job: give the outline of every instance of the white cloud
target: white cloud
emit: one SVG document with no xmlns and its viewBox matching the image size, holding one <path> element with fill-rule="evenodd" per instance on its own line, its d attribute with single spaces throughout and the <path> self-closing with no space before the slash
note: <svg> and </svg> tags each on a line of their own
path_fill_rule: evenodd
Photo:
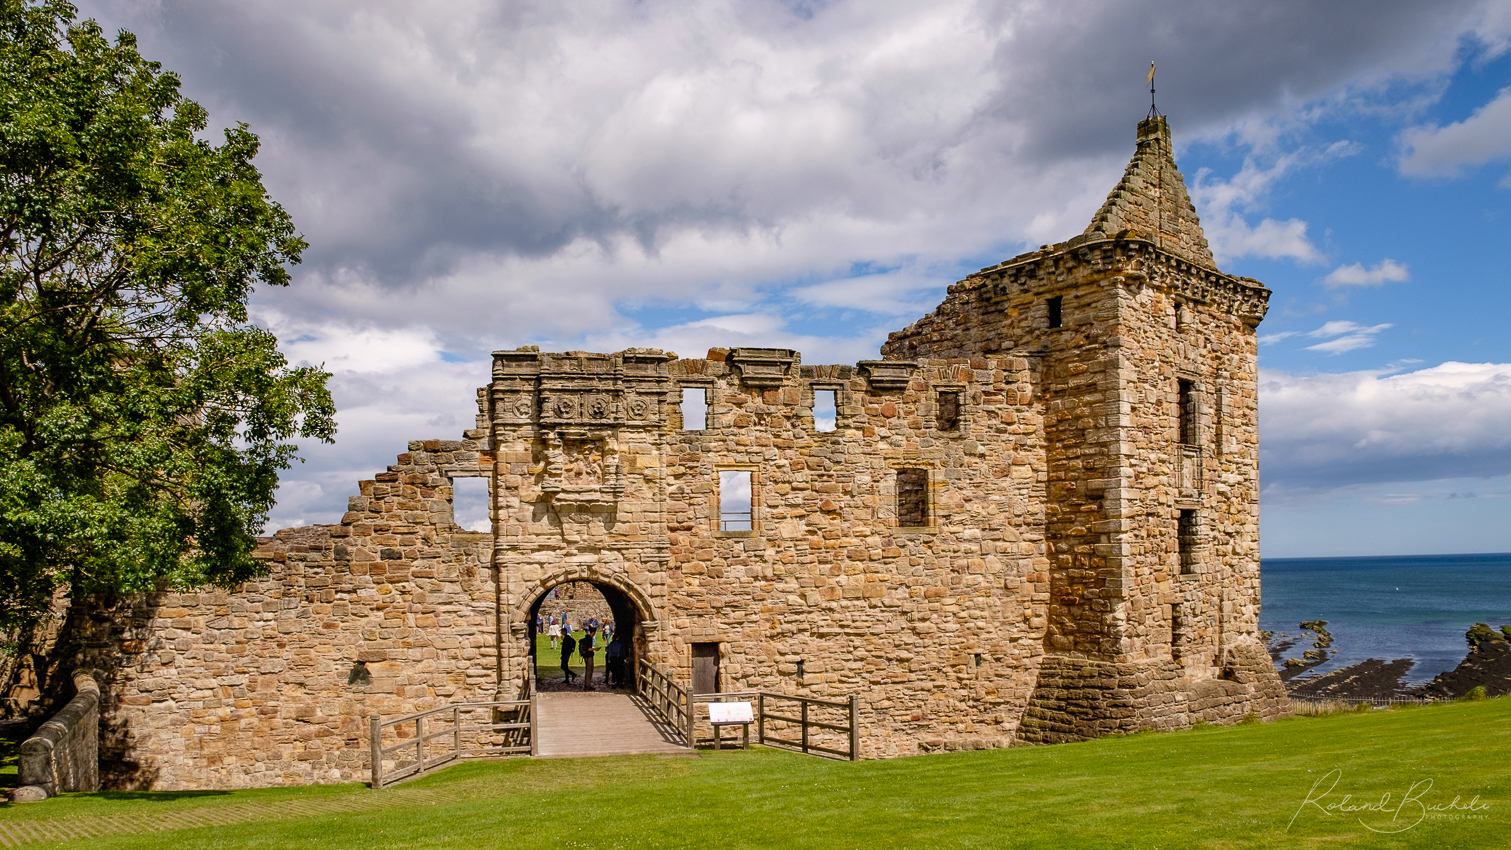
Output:
<svg viewBox="0 0 1511 850">
<path fill-rule="evenodd" d="M 1412 127 L 1402 133 L 1399 140 L 1402 151 L 1398 160 L 1398 169 L 1404 175 L 1416 177 L 1458 177 L 1468 168 L 1500 160 L 1511 159 L 1511 86 L 1499 91 L 1496 97 L 1462 121 L 1441 127 L 1434 124 Z"/>
<path fill-rule="evenodd" d="M 1222 263 L 1249 256 L 1277 259 L 1290 259 L 1305 263 L 1320 263 L 1324 257 L 1307 235 L 1308 223 L 1294 218 L 1282 221 L 1264 217 L 1258 225 L 1250 225 L 1244 215 L 1244 211 L 1262 208 L 1274 183 L 1299 166 L 1324 159 L 1331 155 L 1311 156 L 1304 150 L 1278 157 L 1269 167 L 1262 167 L 1251 158 L 1246 160 L 1239 173 L 1226 180 L 1213 178 L 1209 171 L 1198 174 L 1190 192 L 1202 216 L 1203 227 L 1215 257 Z M 1348 148 L 1330 148 L 1329 151 L 1348 152 Z"/>
<path fill-rule="evenodd" d="M 257 167 L 312 245 L 290 288 L 256 295 L 292 357 L 327 364 L 342 414 L 338 446 L 309 448 L 310 463 L 289 473 L 281 518 L 334 520 L 358 479 L 382 469 L 410 438 L 452 437 L 471 424 L 473 388 L 488 380 L 487 351 L 532 342 L 555 350 L 653 345 L 695 356 L 712 344 L 799 348 L 810 364 L 872 357 L 886 332 L 927 309 L 944 285 L 972 267 L 1080 233 L 1129 159 L 1150 49 L 1163 58 L 1161 107 L 1171 113 L 1177 141 L 1234 140 L 1254 154 L 1238 173 L 1193 182 L 1194 197 L 1217 255 L 1324 261 L 1306 220 L 1267 214 L 1272 190 L 1303 167 L 1357 150 L 1338 142 L 1319 153 L 1280 150 L 1281 129 L 1361 88 L 1451 72 L 1467 32 L 1496 44 L 1506 16 L 1487 0 L 1380 0 L 1366 16 L 1344 6 L 1278 0 L 1271 4 L 1146 3 L 846 0 L 801 6 L 767 0 L 450 2 L 83 0 L 84 12 L 137 32 L 144 55 L 163 62 L 222 125 L 245 119 L 264 141 Z M 1381 327 L 1328 336 L 1321 346 L 1366 346 Z"/>
<path fill-rule="evenodd" d="M 1260 378 L 1261 470 L 1267 492 L 1271 489 L 1337 488 L 1361 483 L 1422 481 L 1468 476 L 1498 476 L 1511 471 L 1511 370 L 1511 364 L 1447 362 L 1433 367 L 1397 374 L 1369 371 L 1299 375 L 1262 369 Z"/>
<path fill-rule="evenodd" d="M 1309 346 L 1306 350 L 1313 350 L 1331 354 L 1337 354 L 1374 345 L 1376 336 L 1394 325 L 1387 323 L 1371 326 L 1363 326 L 1351 321 L 1335 320 L 1326 323 L 1317 329 L 1306 334 L 1308 337 L 1325 339 L 1328 341 Z"/>
<path fill-rule="evenodd" d="M 1261 335 L 1257 338 L 1260 345 L 1269 345 L 1297 335 L 1300 332 L 1294 331 L 1287 331 Z"/>
<path fill-rule="evenodd" d="M 1337 267 L 1323 279 L 1324 285 L 1331 288 L 1342 286 L 1377 286 L 1387 282 L 1403 282 L 1410 279 L 1409 270 L 1405 264 L 1398 263 L 1392 259 L 1387 258 L 1370 268 L 1365 268 L 1360 262 Z"/>
</svg>

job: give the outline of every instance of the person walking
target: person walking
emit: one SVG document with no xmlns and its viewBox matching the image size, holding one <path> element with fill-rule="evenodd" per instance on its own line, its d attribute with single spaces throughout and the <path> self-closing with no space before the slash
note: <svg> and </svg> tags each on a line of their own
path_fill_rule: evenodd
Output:
<svg viewBox="0 0 1511 850">
<path fill-rule="evenodd" d="M 583 638 L 578 643 L 578 654 L 583 658 L 585 667 L 584 678 L 584 690 L 593 690 L 594 657 L 595 647 L 595 628 L 590 624 Z"/>
<path fill-rule="evenodd" d="M 566 631 L 561 642 L 561 653 L 560 660 L 561 668 L 564 674 L 564 679 L 567 684 L 571 684 L 578 675 L 570 669 L 569 662 L 572 654 L 576 647 L 576 642 L 571 633 Z"/>
<path fill-rule="evenodd" d="M 561 635 L 561 624 L 557 622 L 556 618 L 553 614 L 549 619 L 547 630 L 552 649 L 558 648 Z"/>
</svg>

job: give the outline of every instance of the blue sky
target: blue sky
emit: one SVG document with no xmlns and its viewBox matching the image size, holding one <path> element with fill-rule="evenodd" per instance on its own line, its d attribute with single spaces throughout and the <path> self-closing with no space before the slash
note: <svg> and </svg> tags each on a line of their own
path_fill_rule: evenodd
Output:
<svg viewBox="0 0 1511 850">
<path fill-rule="evenodd" d="M 332 370 L 342 433 L 285 476 L 272 526 L 336 521 L 350 493 L 414 439 L 453 436 L 471 425 L 473 389 L 488 380 L 488 351 L 530 343 L 556 350 L 658 346 L 694 356 L 712 344 L 796 347 L 810 364 L 872 358 L 884 336 L 935 306 L 949 283 L 978 268 L 1081 231 L 1122 172 L 1147 103 L 1143 71 L 1158 61 L 1159 104 L 1175 131 L 1178 159 L 1222 269 L 1261 280 L 1275 292 L 1261 330 L 1262 544 L 1266 557 L 1511 551 L 1511 357 L 1504 328 L 1511 292 L 1502 253 L 1511 207 L 1511 3 L 1474 0 L 1220 4 L 1193 2 L 778 2 L 774 0 L 446 2 L 91 0 L 81 11 L 137 33 L 144 53 L 183 75 L 184 89 L 223 125 L 246 120 L 261 137 L 264 180 L 312 245 L 289 290 L 258 294 L 254 314 L 279 334 L 290 357 Z"/>
</svg>

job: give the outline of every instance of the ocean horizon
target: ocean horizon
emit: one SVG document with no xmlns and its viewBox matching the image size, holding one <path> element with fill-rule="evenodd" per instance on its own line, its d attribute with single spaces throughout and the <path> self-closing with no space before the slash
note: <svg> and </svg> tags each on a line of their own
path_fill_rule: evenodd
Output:
<svg viewBox="0 0 1511 850">
<path fill-rule="evenodd" d="M 1284 657 L 1298 657 L 1311 646 L 1311 636 L 1298 628 L 1302 621 L 1324 620 L 1334 639 L 1330 660 L 1309 672 L 1324 673 L 1372 658 L 1387 660 L 1406 658 L 1416 662 L 1405 678 L 1409 685 L 1425 684 L 1438 674 L 1455 668 L 1469 650 L 1464 633 L 1478 621 L 1496 628 L 1511 624 L 1511 552 L 1449 555 L 1302 558 L 1262 558 L 1261 563 L 1262 598 L 1259 628 L 1299 639 Z"/>
</svg>

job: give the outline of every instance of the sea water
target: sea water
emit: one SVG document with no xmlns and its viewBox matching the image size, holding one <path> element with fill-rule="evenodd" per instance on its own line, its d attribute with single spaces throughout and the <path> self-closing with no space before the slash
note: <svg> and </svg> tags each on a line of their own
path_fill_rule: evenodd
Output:
<svg viewBox="0 0 1511 850">
<path fill-rule="evenodd" d="M 1478 621 L 1494 627 L 1511 624 L 1511 553 L 1462 555 L 1263 559 L 1261 563 L 1262 597 L 1260 628 L 1300 638 L 1284 657 L 1297 657 L 1312 646 L 1313 634 L 1299 630 L 1299 622 L 1323 619 L 1334 638 L 1334 655 L 1314 672 L 1326 672 L 1368 659 L 1413 659 L 1416 663 L 1406 677 L 1408 684 L 1420 684 L 1457 665 L 1469 650 L 1464 633 Z"/>
</svg>

